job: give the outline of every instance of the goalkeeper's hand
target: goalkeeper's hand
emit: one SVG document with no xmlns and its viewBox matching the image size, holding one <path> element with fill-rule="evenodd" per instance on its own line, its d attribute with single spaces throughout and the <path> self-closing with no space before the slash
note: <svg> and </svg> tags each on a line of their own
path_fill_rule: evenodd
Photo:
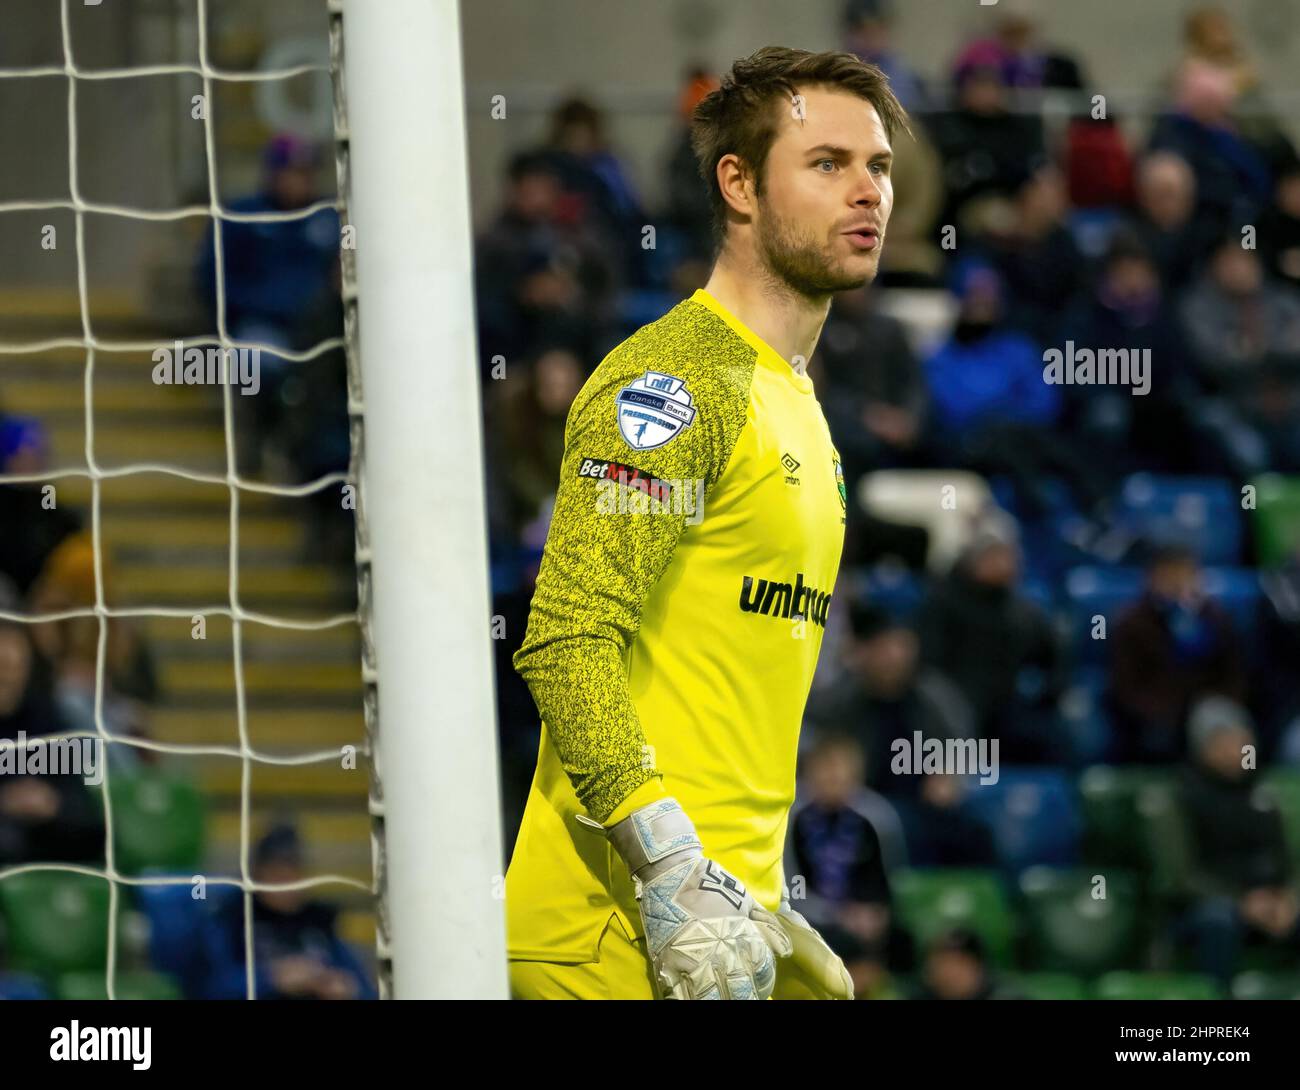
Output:
<svg viewBox="0 0 1300 1090">
<path fill-rule="evenodd" d="M 785 928 L 747 892 L 743 884 L 714 861 L 706 858 L 693 824 L 674 798 L 667 798 L 641 808 L 607 830 L 608 837 L 633 876 L 654 977 L 663 999 L 768 999 L 776 982 L 776 957 L 789 957 L 794 948 Z"/>
<path fill-rule="evenodd" d="M 855 999 L 855 988 L 851 977 L 841 959 L 799 912 L 792 909 L 788 900 L 783 898 L 776 918 L 790 940 L 793 950 L 792 955 L 779 963 L 773 999 Z"/>
</svg>

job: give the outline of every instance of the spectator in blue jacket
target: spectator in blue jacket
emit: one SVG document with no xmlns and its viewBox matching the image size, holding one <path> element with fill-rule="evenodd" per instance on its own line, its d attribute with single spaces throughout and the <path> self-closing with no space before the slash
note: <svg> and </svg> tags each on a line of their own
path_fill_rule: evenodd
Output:
<svg viewBox="0 0 1300 1090">
<path fill-rule="evenodd" d="M 253 953 L 258 999 L 377 999 L 376 987 L 356 954 L 336 933 L 336 907 L 310 898 L 308 890 L 262 890 L 253 895 Z M 201 998 L 242 998 L 246 995 L 243 897 L 233 899 L 217 913 L 204 935 L 206 980 L 201 989 Z M 252 874 L 255 883 L 282 885 L 300 881 L 306 876 L 302 846 L 295 828 L 281 824 L 270 830 L 256 846 Z"/>
<path fill-rule="evenodd" d="M 953 288 L 959 303 L 958 320 L 949 340 L 923 362 L 931 400 L 931 430 L 927 451 L 933 464 L 968 468 L 987 475 L 1002 474 L 1011 477 L 1028 518 L 1052 511 L 1053 498 L 1043 490 L 1045 479 L 1057 475 L 1069 486 L 1083 515 L 1100 519 L 1105 517 L 1106 484 L 1086 458 L 1081 458 L 1055 427 L 1062 413 L 1063 398 L 1059 387 L 1045 380 L 1043 353 L 1028 336 L 1004 324 L 1004 288 L 1002 278 L 990 263 L 979 257 L 959 262 L 953 273 Z"/>
<path fill-rule="evenodd" d="M 278 432 L 284 412 L 284 387 L 291 365 L 273 350 L 302 351 L 312 346 L 301 341 L 307 317 L 326 295 L 338 296 L 337 267 L 341 237 L 338 213 L 334 208 L 322 208 L 305 215 L 274 222 L 222 220 L 222 243 L 225 328 L 234 341 L 260 346 L 260 390 L 254 395 L 235 397 L 234 404 L 249 420 L 240 423 L 240 469 L 249 473 L 261 468 L 263 443 Z M 322 198 L 316 184 L 321 152 L 317 146 L 290 133 L 274 137 L 263 152 L 263 184 L 256 194 L 231 201 L 227 208 L 233 213 L 299 213 Z M 212 328 L 218 328 L 214 232 L 210 225 L 197 258 L 197 279 L 200 296 L 209 311 Z M 334 333 L 341 334 L 341 315 Z"/>
<path fill-rule="evenodd" d="M 973 260 L 961 263 L 954 273 L 954 290 L 960 305 L 958 321 L 949 339 L 924 362 L 938 434 L 952 437 L 958 442 L 970 439 L 986 427 L 1010 422 L 1048 428 L 1056 419 L 1061 403 L 1060 391 L 1043 381 L 1043 362 L 1040 350 L 1028 336 L 1003 325 L 1004 300 L 1003 281 L 991 264 Z"/>
</svg>

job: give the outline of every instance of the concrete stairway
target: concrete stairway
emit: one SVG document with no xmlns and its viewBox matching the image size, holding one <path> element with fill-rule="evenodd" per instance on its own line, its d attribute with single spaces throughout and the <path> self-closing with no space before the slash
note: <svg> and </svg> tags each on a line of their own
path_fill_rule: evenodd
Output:
<svg viewBox="0 0 1300 1090">
<path fill-rule="evenodd" d="M 359 634 L 353 623 L 320 631 L 297 631 L 248 623 L 242 633 L 248 738 L 257 751 L 282 756 L 357 746 L 357 769 L 343 769 L 341 759 L 306 765 L 253 764 L 251 780 L 253 838 L 277 815 L 295 816 L 306 843 L 311 873 L 340 873 L 370 883 L 368 765 L 363 753 Z M 101 530 L 110 568 L 110 605 L 176 607 L 197 613 L 229 602 L 230 498 L 228 487 L 152 473 L 101 482 Z M 148 352 L 97 353 L 92 387 L 95 460 L 103 470 L 143 461 L 224 476 L 226 452 L 220 389 L 154 385 Z M 239 503 L 239 587 L 243 607 L 274 616 L 317 620 L 355 609 L 355 574 L 307 560 L 308 500 L 241 492 Z M 237 745 L 238 738 L 231 624 L 226 617 L 208 616 L 205 639 L 194 639 L 190 618 L 147 618 L 138 622 L 155 660 L 162 695 L 149 729 L 159 742 Z M 0 410 L 40 418 L 52 437 L 51 468 L 85 469 L 85 354 L 79 347 L 23 356 L 0 354 Z M 199 783 L 210 805 L 208 870 L 217 874 L 237 871 L 241 761 L 232 757 L 167 757 L 167 766 Z M 0 340 L 30 342 L 80 328 L 75 296 L 44 296 L 26 303 L 7 294 L 0 298 Z M 322 887 L 321 895 L 341 903 L 345 936 L 366 946 L 373 944 L 373 914 L 368 896 L 342 887 Z M 94 327 L 99 338 L 148 340 L 126 301 L 116 309 L 100 305 Z M 56 481 L 58 505 L 78 509 L 90 523 L 91 481 L 76 476 Z"/>
</svg>

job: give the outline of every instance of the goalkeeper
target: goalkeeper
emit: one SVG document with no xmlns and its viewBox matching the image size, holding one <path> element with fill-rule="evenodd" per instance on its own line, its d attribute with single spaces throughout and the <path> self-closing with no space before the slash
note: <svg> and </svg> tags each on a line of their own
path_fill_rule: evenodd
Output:
<svg viewBox="0 0 1300 1090">
<path fill-rule="evenodd" d="M 519 998 L 853 998 L 843 964 L 786 900 L 782 851 L 794 792 L 799 730 L 819 651 L 843 545 L 846 499 L 839 458 L 803 361 L 811 358 L 833 294 L 873 280 L 892 203 L 890 141 L 907 120 L 881 71 L 849 55 L 770 47 L 740 61 L 695 111 L 691 138 L 713 202 L 717 259 L 707 286 L 612 350 L 590 377 L 570 408 L 556 501 L 526 634 L 513 662 L 532 692 L 543 722 L 537 767 L 505 884 L 511 992 Z"/>
</svg>

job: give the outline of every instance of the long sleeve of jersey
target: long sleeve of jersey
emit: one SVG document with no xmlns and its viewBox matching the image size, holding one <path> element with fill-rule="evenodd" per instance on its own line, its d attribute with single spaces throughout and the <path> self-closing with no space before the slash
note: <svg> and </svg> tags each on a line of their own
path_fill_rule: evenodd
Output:
<svg viewBox="0 0 1300 1090">
<path fill-rule="evenodd" d="M 672 340 L 647 336 L 648 328 L 616 348 L 593 373 L 570 408 L 558 492 L 523 643 L 512 661 L 529 688 L 578 799 L 594 819 L 604 822 L 631 793 L 660 775 L 629 690 L 627 663 L 646 600 L 661 580 L 684 534 L 690 534 L 702 513 L 698 508 L 723 472 L 746 419 L 746 396 L 753 365 L 701 363 L 698 353 L 671 354 Z"/>
</svg>

